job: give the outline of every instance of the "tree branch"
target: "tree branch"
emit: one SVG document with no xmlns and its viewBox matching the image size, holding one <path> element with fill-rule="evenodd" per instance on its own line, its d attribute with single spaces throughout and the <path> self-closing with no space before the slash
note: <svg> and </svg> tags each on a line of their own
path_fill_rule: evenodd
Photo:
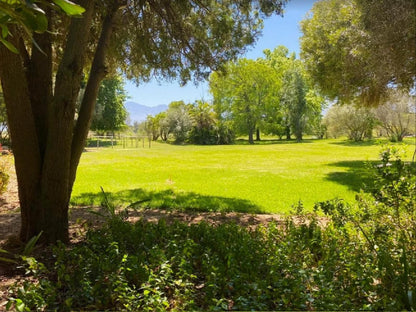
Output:
<svg viewBox="0 0 416 312">
<path fill-rule="evenodd" d="M 101 81 L 106 76 L 106 68 L 105 64 L 106 56 L 111 37 L 116 16 L 120 8 L 126 4 L 126 1 L 120 0 L 122 1 L 115 1 L 114 5 L 109 10 L 104 20 L 101 33 L 94 57 L 84 95 L 79 112 L 72 140 L 71 157 L 69 190 L 70 194 L 75 180 L 77 167 L 84 148 L 92 117 Z"/>
<path fill-rule="evenodd" d="M 37 46 L 33 42 L 32 49 L 32 56 L 29 64 L 28 77 L 28 82 L 31 99 L 32 108 L 36 126 L 41 156 L 43 158 L 46 146 L 47 132 L 47 124 L 48 106 L 51 102 L 52 98 L 52 50 L 51 35 L 48 31 L 41 34 L 34 34 L 33 40 L 36 42 Z M 50 32 L 51 20 L 51 9 L 47 7 L 46 12 L 49 22 L 49 30 Z"/>
</svg>

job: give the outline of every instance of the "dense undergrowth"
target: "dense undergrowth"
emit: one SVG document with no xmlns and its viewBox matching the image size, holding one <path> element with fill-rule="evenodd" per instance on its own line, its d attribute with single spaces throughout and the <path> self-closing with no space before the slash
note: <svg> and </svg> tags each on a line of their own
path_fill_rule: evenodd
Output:
<svg viewBox="0 0 416 312">
<path fill-rule="evenodd" d="M 182 223 L 166 224 L 163 220 L 156 224 L 142 221 L 132 224 L 125 221 L 122 214 L 112 213 L 104 227 L 89 231 L 84 242 L 74 246 L 57 245 L 53 252 L 55 259 L 53 266 L 45 266 L 31 258 L 26 258 L 26 267 L 33 280 L 14 286 L 8 307 L 20 310 L 44 310 L 48 309 L 71 310 L 138 310 L 142 311 L 189 310 L 416 310 L 416 181 L 414 164 L 405 164 L 396 151 L 390 148 L 382 152 L 382 161 L 376 170 L 375 183 L 371 193 L 360 194 L 353 205 L 337 199 L 316 204 L 316 213 L 303 213 L 301 204 L 296 210 L 303 222 L 294 221 L 290 218 L 283 224 L 272 224 L 252 230 L 233 224 L 214 226 L 204 223 L 189 225 Z M 331 220 L 324 226 L 318 224 L 323 211 Z"/>
</svg>

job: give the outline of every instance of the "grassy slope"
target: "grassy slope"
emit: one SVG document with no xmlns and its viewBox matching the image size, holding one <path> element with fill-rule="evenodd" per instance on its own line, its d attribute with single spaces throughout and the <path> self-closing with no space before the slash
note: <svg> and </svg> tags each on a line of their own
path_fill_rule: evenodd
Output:
<svg viewBox="0 0 416 312">
<path fill-rule="evenodd" d="M 72 199 L 73 204 L 100 203 L 100 185 L 112 197 L 126 204 L 147 198 L 153 199 L 144 205 L 152 207 L 252 212 L 288 213 L 295 202 L 302 200 L 306 208 L 311 208 L 315 202 L 338 197 L 351 200 L 368 177 L 365 161 L 377 161 L 381 144 L 367 143 L 356 144 L 338 140 L 307 141 L 301 144 L 282 142 L 275 144 L 219 146 L 178 146 L 156 143 L 151 148 L 125 149 L 100 149 L 84 153 L 79 168 Z M 408 156 L 412 155 L 412 146 L 407 146 Z"/>
</svg>

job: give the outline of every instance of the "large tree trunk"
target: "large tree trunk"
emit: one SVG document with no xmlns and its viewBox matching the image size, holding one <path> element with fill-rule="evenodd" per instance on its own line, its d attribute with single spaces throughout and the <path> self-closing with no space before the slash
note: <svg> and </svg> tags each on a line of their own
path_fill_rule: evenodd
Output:
<svg viewBox="0 0 416 312">
<path fill-rule="evenodd" d="M 21 208 L 21 236 L 24 240 L 30 234 L 32 230 L 28 225 L 29 220 L 31 220 L 41 218 L 37 196 L 40 190 L 39 180 L 40 176 L 41 160 L 37 133 L 31 105 L 29 89 L 22 54 L 18 55 L 9 51 L 4 45 L 0 44 L 0 75 L 7 112 L 8 124 L 12 141 L 12 147 L 15 160 L 15 166 L 18 183 L 18 189 Z M 19 40 L 16 34 L 10 41 L 16 46 L 19 46 Z"/>
<path fill-rule="evenodd" d="M 15 31 L 12 41 L 14 45 L 19 47 L 20 54 L 14 54 L 0 44 L 0 74 L 7 111 L 18 183 L 22 222 L 20 237 L 25 242 L 42 231 L 42 241 L 49 243 L 59 241 L 68 242 L 68 206 L 77 168 L 85 142 L 100 83 L 105 74 L 105 52 L 109 43 L 115 15 L 124 1 L 114 1 L 114 5 L 107 12 L 95 53 L 86 90 L 77 121 L 75 125 L 75 104 L 79 91 L 85 62 L 85 58 L 94 11 L 94 1 L 84 0 L 79 2 L 86 10 L 82 17 L 72 20 L 66 40 L 64 52 L 56 74 L 54 91 L 52 94 L 52 47 L 50 32 L 34 36 L 42 52 L 33 47 L 31 56 Z"/>
</svg>

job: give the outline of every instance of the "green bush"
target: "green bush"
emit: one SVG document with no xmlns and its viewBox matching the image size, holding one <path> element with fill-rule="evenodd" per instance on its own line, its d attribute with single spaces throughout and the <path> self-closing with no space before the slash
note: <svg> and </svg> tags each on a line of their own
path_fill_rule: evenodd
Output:
<svg viewBox="0 0 416 312">
<path fill-rule="evenodd" d="M 253 230 L 233 224 L 214 226 L 204 223 L 189 225 L 182 223 L 166 224 L 163 220 L 156 224 L 141 221 L 131 224 L 122 219 L 124 215 L 111 214 L 105 227 L 88 231 L 85 242 L 71 247 L 59 245 L 54 248 L 55 263 L 42 270 L 31 270 L 38 282 L 15 287 L 9 306 L 21 310 L 52 309 L 67 310 L 141 310 L 145 311 L 224 310 L 415 310 L 416 268 L 415 179 L 414 166 L 403 163 L 396 152 L 390 149 L 383 152 L 382 162 L 377 168 L 376 182 L 370 195 L 361 194 L 353 206 L 339 199 L 320 203 L 315 207 L 331 218 L 325 226 L 320 225 L 317 213 L 302 213 L 302 204 L 298 208 L 299 218 L 295 221 L 289 217 L 283 224 L 273 224 Z"/>
<path fill-rule="evenodd" d="M 0 195 L 2 194 L 6 191 L 9 179 L 9 175 L 6 173 L 5 166 L 2 164 L 0 164 Z"/>
<path fill-rule="evenodd" d="M 356 204 L 352 206 L 338 200 L 320 203 L 315 206 L 331 217 L 335 226 L 345 231 L 350 237 L 354 236 L 354 241 L 364 242 L 368 250 L 366 257 L 373 260 L 371 274 L 376 294 L 381 292 L 384 296 L 376 296 L 372 301 L 380 307 L 397 310 L 402 309 L 412 310 L 416 308 L 416 164 L 403 162 L 400 149 L 393 147 L 386 147 L 381 154 L 381 163 L 376 167 L 375 182 L 373 187 L 369 189 L 370 194 L 360 194 L 357 198 Z"/>
</svg>

